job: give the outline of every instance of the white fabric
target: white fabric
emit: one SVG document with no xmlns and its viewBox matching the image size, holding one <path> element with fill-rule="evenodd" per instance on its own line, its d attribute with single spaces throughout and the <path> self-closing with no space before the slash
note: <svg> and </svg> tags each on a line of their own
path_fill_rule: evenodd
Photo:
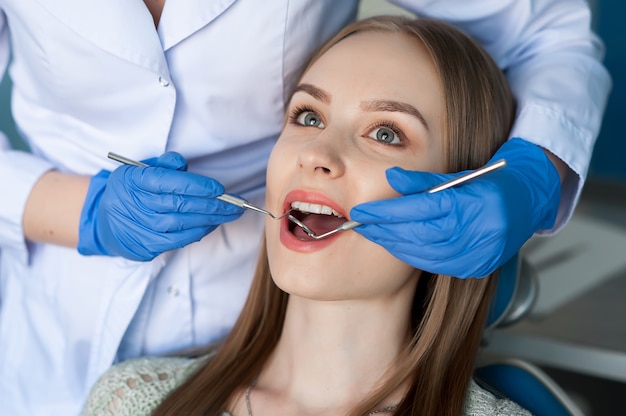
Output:
<svg viewBox="0 0 626 416">
<path fill-rule="evenodd" d="M 14 83 L 13 106 L 15 122 L 34 153 L 0 150 L 0 356 L 0 415 L 76 415 L 92 383 L 117 359 L 147 354 L 158 354 L 207 342 L 223 335 L 235 319 L 248 287 L 263 219 L 255 213 L 246 213 L 243 219 L 219 228 L 202 241 L 174 253 L 168 253 L 147 264 L 113 258 L 80 256 L 74 249 L 25 243 L 21 223 L 25 202 L 37 178 L 50 168 L 87 175 L 117 166 L 105 156 L 110 150 L 138 160 L 158 155 L 167 150 L 179 151 L 190 160 L 190 169 L 216 178 L 230 191 L 262 204 L 266 158 L 281 127 L 285 99 L 309 53 L 355 15 L 357 0 L 264 1 L 246 0 L 180 0 L 166 3 L 157 32 L 142 0 L 0 0 L 0 74 L 10 50 L 13 58 L 9 71 Z M 556 152 L 579 176 L 573 182 L 583 183 L 610 81 L 598 61 L 602 46 L 588 30 L 588 11 L 583 1 L 480 1 L 403 1 L 417 11 L 457 22 L 483 40 L 503 66 L 515 65 L 509 72 L 523 104 L 515 133 Z M 580 191 L 574 186 L 562 210 L 569 213 Z M 571 53 L 560 52 L 559 42 L 574 46 Z"/>
</svg>

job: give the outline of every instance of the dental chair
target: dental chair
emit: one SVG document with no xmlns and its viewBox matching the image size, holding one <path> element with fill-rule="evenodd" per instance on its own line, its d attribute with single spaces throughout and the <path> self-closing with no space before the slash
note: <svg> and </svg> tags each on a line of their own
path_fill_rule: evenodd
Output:
<svg viewBox="0 0 626 416">
<path fill-rule="evenodd" d="M 482 364 L 477 367 L 474 374 L 477 383 L 497 396 L 509 398 L 537 416 L 584 416 L 583 412 L 563 390 L 544 372 L 534 364 L 520 359 L 498 357 L 489 359 L 487 363 Z M 483 339 L 483 345 L 488 345 L 491 332 L 500 328 L 512 325 L 524 318 L 531 310 L 538 293 L 538 283 L 536 275 L 518 253 L 502 267 Z"/>
</svg>

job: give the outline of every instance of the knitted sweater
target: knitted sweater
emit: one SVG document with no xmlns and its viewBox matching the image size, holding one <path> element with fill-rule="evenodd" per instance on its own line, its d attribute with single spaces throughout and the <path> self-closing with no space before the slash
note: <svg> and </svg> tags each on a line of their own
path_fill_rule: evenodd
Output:
<svg viewBox="0 0 626 416">
<path fill-rule="evenodd" d="M 149 416 L 152 412 L 170 392 L 180 384 L 206 361 L 202 359 L 173 358 L 138 358 L 115 365 L 100 378 L 93 388 L 83 410 L 82 416 Z M 529 412 L 510 400 L 499 398 L 479 386 L 471 380 L 465 404 L 464 416 L 533 416 Z M 225 411 L 223 416 L 229 414 Z"/>
</svg>

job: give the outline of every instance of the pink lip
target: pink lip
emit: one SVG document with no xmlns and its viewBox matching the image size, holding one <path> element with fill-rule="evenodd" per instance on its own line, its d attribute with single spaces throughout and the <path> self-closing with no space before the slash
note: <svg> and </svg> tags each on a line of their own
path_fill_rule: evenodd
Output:
<svg viewBox="0 0 626 416">
<path fill-rule="evenodd" d="M 338 233 L 325 239 L 319 240 L 304 241 L 297 238 L 288 230 L 290 222 L 286 216 L 281 222 L 280 235 L 281 242 L 285 247 L 294 251 L 307 253 L 320 250 L 332 244 L 342 233 Z M 294 190 L 289 192 L 285 198 L 283 208 L 285 212 L 290 209 L 292 202 L 299 201 L 324 205 L 328 206 L 347 217 L 344 210 L 334 201 L 325 195 L 317 192 L 309 192 L 302 190 Z"/>
</svg>

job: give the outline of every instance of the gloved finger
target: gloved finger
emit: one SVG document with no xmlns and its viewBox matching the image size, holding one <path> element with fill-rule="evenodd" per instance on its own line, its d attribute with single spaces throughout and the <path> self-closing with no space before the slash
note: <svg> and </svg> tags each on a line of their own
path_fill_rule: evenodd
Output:
<svg viewBox="0 0 626 416">
<path fill-rule="evenodd" d="M 450 239 L 434 243 L 421 243 L 417 244 L 404 241 L 391 241 L 378 238 L 375 242 L 383 246 L 390 252 L 413 266 L 422 268 L 427 264 L 437 263 L 442 265 L 436 269 L 441 273 L 459 276 L 465 272 L 465 268 L 474 270 L 470 274 L 482 277 L 492 272 L 504 248 L 502 240 L 498 235 L 494 233 L 476 238 L 469 235 L 454 234 Z"/>
<path fill-rule="evenodd" d="M 458 227 L 458 218 L 455 216 L 447 216 L 441 218 L 420 222 L 393 224 L 377 224 L 363 225 L 355 228 L 354 231 L 373 241 L 380 243 L 404 242 L 414 244 L 415 247 L 433 245 L 444 243 L 450 243 L 455 237 Z"/>
<path fill-rule="evenodd" d="M 135 194 L 137 203 L 144 207 L 146 211 L 157 213 L 195 213 L 205 215 L 235 215 L 239 216 L 244 212 L 243 208 L 227 203 L 213 197 L 172 194 L 174 193 L 156 194 L 146 192 L 142 190 L 138 190 Z"/>
<path fill-rule="evenodd" d="M 147 247 L 151 252 L 157 253 L 161 253 L 186 246 L 187 245 L 199 241 L 217 227 L 213 226 L 211 227 L 199 227 L 191 229 L 168 233 L 159 235 L 161 238 L 150 240 L 151 241 Z"/>
<path fill-rule="evenodd" d="M 159 254 L 157 253 L 151 253 L 147 247 L 153 239 L 154 232 L 142 227 L 124 227 L 125 224 L 121 223 L 117 220 L 111 223 L 113 227 L 104 231 L 100 237 L 105 239 L 112 250 L 107 250 L 107 255 L 119 255 L 119 246 L 124 246 L 124 257 L 136 261 L 147 261 L 151 260 Z M 118 244 L 111 245 L 114 241 Z"/>
<path fill-rule="evenodd" d="M 124 182 L 134 189 L 156 194 L 172 193 L 182 195 L 210 197 L 215 197 L 224 193 L 224 187 L 217 181 L 211 178 L 188 172 L 159 167 L 139 168 L 132 166 L 121 166 L 113 172 L 111 179 L 115 176 L 117 180 Z"/>
<path fill-rule="evenodd" d="M 386 240 L 381 241 L 375 238 L 373 242 L 380 245 L 397 258 L 412 266 L 422 270 L 429 271 L 437 270 L 441 271 L 441 267 L 446 265 L 446 262 L 450 260 L 449 252 L 441 250 L 446 246 L 441 246 L 421 245 L 410 242 L 402 241 L 396 241 L 390 242 Z M 439 268 L 434 266 L 439 264 Z"/>
<path fill-rule="evenodd" d="M 160 232 L 168 232 L 220 224 L 233 221 L 241 217 L 244 211 L 243 209 L 217 200 L 208 200 L 204 198 L 196 198 L 200 201 L 204 199 L 204 203 L 194 212 L 178 212 L 175 204 L 158 203 L 161 198 L 170 199 L 176 196 L 148 194 L 148 198 L 139 198 L 135 196 L 132 210 L 126 204 L 127 198 L 115 199 L 108 199 L 103 202 L 103 208 L 110 212 L 114 212 L 119 220 L 126 219 L 131 224 L 138 224 L 140 228 Z M 204 209 L 201 207 L 209 207 Z"/>
<path fill-rule="evenodd" d="M 156 257 L 161 253 L 179 248 L 200 240 L 216 227 L 213 226 L 162 234 L 155 233 L 151 230 L 143 229 L 133 229 L 132 232 L 126 232 L 122 230 L 115 236 L 118 240 L 123 241 L 125 257 L 131 260 L 140 261 L 149 261 Z"/>
<path fill-rule="evenodd" d="M 174 215 L 157 213 L 152 215 L 152 230 L 159 233 L 174 233 L 182 231 L 190 231 L 197 228 L 213 229 L 220 224 L 233 221 L 241 217 L 242 213 L 224 215 L 216 215 L 189 213 L 178 214 Z"/>
<path fill-rule="evenodd" d="M 386 174 L 387 180 L 391 187 L 398 192 L 404 195 L 420 193 L 425 192 L 430 189 L 462 174 L 462 172 L 453 174 L 446 174 L 418 171 L 410 171 L 397 167 L 387 169 Z"/>
<path fill-rule="evenodd" d="M 384 200 L 374 201 L 360 204 L 352 208 L 350 212 L 350 219 L 364 224 L 379 223 L 404 223 L 416 221 L 426 221 L 447 216 L 454 207 L 452 197 L 449 193 L 441 192 L 443 193 L 426 194 L 424 193 L 405 196 Z"/>
<path fill-rule="evenodd" d="M 445 274 L 457 277 L 465 278 L 470 277 L 482 277 L 488 274 L 488 270 L 480 268 L 476 270 L 469 267 L 463 267 L 464 264 L 471 264 L 475 262 L 475 255 L 470 251 L 466 251 L 459 253 L 455 251 L 447 250 L 445 245 L 430 246 L 430 245 L 416 247 L 410 243 L 402 242 L 393 242 L 385 245 L 381 244 L 389 253 L 408 264 L 416 268 L 430 272 Z M 488 259 L 484 259 L 490 264 L 493 263 Z"/>
</svg>

